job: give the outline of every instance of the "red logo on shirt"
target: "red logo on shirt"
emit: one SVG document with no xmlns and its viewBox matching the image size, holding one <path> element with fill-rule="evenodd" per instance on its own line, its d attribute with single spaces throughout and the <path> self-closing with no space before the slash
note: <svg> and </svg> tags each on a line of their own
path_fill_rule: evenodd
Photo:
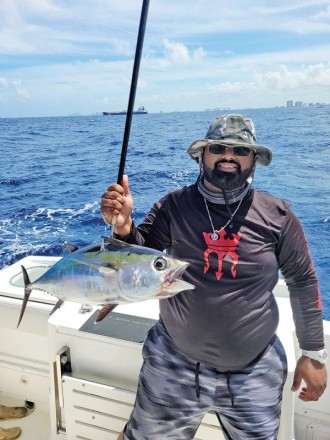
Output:
<svg viewBox="0 0 330 440">
<path fill-rule="evenodd" d="M 218 258 L 218 268 L 215 273 L 218 280 L 222 277 L 223 273 L 222 269 L 224 257 L 228 256 L 232 259 L 231 272 L 233 278 L 236 278 L 236 266 L 238 262 L 238 256 L 236 252 L 236 249 L 241 236 L 239 233 L 235 234 L 228 234 L 228 238 L 225 238 L 227 234 L 225 230 L 223 230 L 218 232 L 218 238 L 215 240 L 211 238 L 212 233 L 203 233 L 204 238 L 207 245 L 208 246 L 204 253 L 205 264 L 204 269 L 204 274 L 210 269 L 209 257 L 212 253 L 216 254 Z"/>
</svg>

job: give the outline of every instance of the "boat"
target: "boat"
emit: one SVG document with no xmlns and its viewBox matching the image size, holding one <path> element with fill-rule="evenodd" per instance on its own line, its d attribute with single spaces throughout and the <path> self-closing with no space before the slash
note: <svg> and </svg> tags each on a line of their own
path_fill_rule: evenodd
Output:
<svg viewBox="0 0 330 440">
<path fill-rule="evenodd" d="M 108 115 L 125 115 L 127 114 L 127 110 L 122 110 L 124 111 L 112 112 L 103 112 L 103 115 L 107 116 Z M 137 110 L 133 111 L 133 114 L 148 114 L 148 112 L 145 108 L 144 106 L 140 106 Z"/>
<path fill-rule="evenodd" d="M 33 410 L 25 417 L 20 419 L 0 420 L 0 427 L 5 428 L 19 426 L 22 430 L 20 440 L 115 440 L 127 421 L 134 401 L 139 371 L 142 363 L 142 344 L 148 330 L 158 318 L 159 309 L 157 299 L 120 306 L 96 326 L 94 320 L 98 308 L 66 301 L 54 314 L 49 315 L 57 299 L 41 291 L 32 291 L 22 323 L 16 329 L 23 296 L 23 281 L 21 265 L 25 266 L 32 281 L 37 278 L 59 259 L 59 257 L 28 256 L 0 271 L 0 405 L 21 406 L 27 401 Z M 290 390 L 297 358 L 302 351 L 298 348 L 292 317 L 288 292 L 285 282 L 280 278 L 274 292 L 280 312 L 280 321 L 278 333 L 285 347 L 288 360 L 288 377 L 284 391 L 280 429 L 278 440 L 330 440 L 330 387 L 318 402 L 303 402 Z M 193 440 L 225 440 L 215 414 L 209 413 L 204 418 Z M 330 349 L 330 321 L 324 321 L 326 345 Z"/>
</svg>

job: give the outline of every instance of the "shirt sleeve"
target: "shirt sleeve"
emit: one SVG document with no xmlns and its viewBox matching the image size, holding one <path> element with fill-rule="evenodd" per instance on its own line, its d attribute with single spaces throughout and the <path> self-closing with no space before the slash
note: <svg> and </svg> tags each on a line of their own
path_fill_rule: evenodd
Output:
<svg viewBox="0 0 330 440">
<path fill-rule="evenodd" d="M 307 241 L 300 222 L 293 212 L 288 207 L 286 218 L 277 247 L 277 256 L 281 271 L 288 287 L 297 336 L 299 343 L 301 349 L 310 350 L 319 350 L 324 348 L 324 338 L 322 314 L 322 305 L 318 279 L 316 272 L 309 250 Z"/>
<path fill-rule="evenodd" d="M 166 196 L 154 204 L 150 211 L 142 222 L 137 227 L 133 221 L 129 235 L 123 240 L 129 243 L 144 246 L 163 251 L 169 247 L 171 243 L 170 228 L 170 223 L 168 217 L 166 208 L 168 201 L 168 197 Z"/>
</svg>

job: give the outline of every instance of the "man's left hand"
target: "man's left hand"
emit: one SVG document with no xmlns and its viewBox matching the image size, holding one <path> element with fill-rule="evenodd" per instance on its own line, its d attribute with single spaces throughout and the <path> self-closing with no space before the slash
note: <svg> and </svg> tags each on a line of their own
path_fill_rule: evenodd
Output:
<svg viewBox="0 0 330 440">
<path fill-rule="evenodd" d="M 301 388 L 298 398 L 304 401 L 317 401 L 326 389 L 327 383 L 327 373 L 326 366 L 322 364 L 315 360 L 309 358 L 305 356 L 301 356 L 297 363 L 296 369 L 295 370 L 293 384 L 291 390 L 296 391 L 300 388 L 302 380 L 305 382 L 306 385 Z"/>
</svg>

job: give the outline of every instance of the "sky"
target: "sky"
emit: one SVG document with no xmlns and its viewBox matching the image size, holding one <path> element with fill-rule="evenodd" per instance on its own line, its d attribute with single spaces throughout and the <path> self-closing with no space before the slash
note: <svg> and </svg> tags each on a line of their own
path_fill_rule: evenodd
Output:
<svg viewBox="0 0 330 440">
<path fill-rule="evenodd" d="M 330 103 L 330 0 L 150 0 L 134 108 L 144 105 L 149 112 L 198 111 L 217 108 L 227 109 L 267 108 L 286 105 L 288 100 L 310 103 Z M 74 114 L 86 115 L 127 109 L 141 12 L 143 0 L 0 0 L 0 117 L 64 116 Z"/>
</svg>

